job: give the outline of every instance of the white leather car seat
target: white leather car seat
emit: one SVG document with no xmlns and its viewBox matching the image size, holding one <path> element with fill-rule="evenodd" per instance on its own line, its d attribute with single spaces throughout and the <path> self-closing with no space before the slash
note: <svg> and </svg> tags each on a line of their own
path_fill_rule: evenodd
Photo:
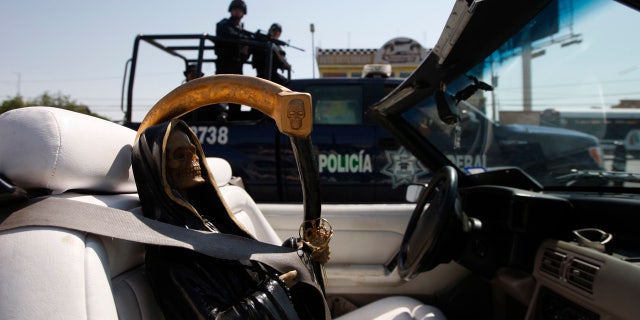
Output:
<svg viewBox="0 0 640 320">
<path fill-rule="evenodd" d="M 276 245 L 281 245 L 282 241 L 266 219 L 261 211 L 244 188 L 229 183 L 232 177 L 232 170 L 230 165 L 225 159 L 213 158 L 207 158 L 207 162 L 225 201 L 237 220 L 257 239 L 261 241 Z"/>
<path fill-rule="evenodd" d="M 143 272 L 145 245 L 56 227 L 24 227 L 0 232 L 0 319 L 163 319 L 162 315 Z M 141 214 L 130 162 L 132 144 L 135 138 L 134 131 L 114 123 L 73 112 L 49 107 L 29 107 L 10 111 L 0 115 L 0 177 L 24 189 L 48 190 L 51 197 L 58 197 L 121 209 Z M 281 241 L 244 189 L 228 184 L 232 170 L 226 160 L 211 158 L 208 163 L 230 208 L 258 239 L 275 244 Z M 389 297 L 360 308 L 338 319 L 444 319 L 442 313 L 436 308 L 407 297 Z"/>
</svg>

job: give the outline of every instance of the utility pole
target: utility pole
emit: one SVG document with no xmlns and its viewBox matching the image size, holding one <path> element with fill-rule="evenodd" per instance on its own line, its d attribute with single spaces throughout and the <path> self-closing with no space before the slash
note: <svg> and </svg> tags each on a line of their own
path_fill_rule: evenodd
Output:
<svg viewBox="0 0 640 320">
<path fill-rule="evenodd" d="M 533 50 L 530 41 L 527 41 L 522 48 L 522 84 L 523 88 L 522 97 L 523 103 L 523 111 L 528 112 L 532 111 L 532 78 L 531 61 L 533 57 Z"/>
<path fill-rule="evenodd" d="M 315 78 L 315 59 L 314 55 L 315 55 L 314 36 L 315 28 L 313 23 L 310 24 L 310 29 L 312 41 L 312 52 L 311 56 L 312 60 L 312 66 L 313 78 Z"/>
</svg>

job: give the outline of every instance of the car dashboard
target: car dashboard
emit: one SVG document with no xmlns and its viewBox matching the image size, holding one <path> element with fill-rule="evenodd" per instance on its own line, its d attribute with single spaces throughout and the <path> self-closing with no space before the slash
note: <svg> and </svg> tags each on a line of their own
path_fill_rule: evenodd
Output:
<svg viewBox="0 0 640 320">
<path fill-rule="evenodd" d="M 490 279 L 493 286 L 518 302 L 526 319 L 634 319 L 640 312 L 640 305 L 636 302 L 640 293 L 640 235 L 636 231 L 639 220 L 640 204 L 637 195 L 627 195 L 583 192 L 579 193 L 562 191 L 544 192 L 531 191 L 510 187 L 485 185 L 478 187 L 459 188 L 459 194 L 463 209 L 466 214 L 481 221 L 482 229 L 467 234 L 468 238 L 457 261 L 469 269 Z"/>
</svg>

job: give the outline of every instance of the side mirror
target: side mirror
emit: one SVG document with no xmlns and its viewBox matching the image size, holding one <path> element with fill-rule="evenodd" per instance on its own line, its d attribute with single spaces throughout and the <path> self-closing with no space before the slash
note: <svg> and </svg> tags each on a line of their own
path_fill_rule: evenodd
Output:
<svg viewBox="0 0 640 320">
<path fill-rule="evenodd" d="M 413 203 L 417 203 L 418 200 L 422 192 L 427 188 L 427 184 L 411 184 L 407 186 L 407 188 L 405 198 L 407 202 Z"/>
</svg>

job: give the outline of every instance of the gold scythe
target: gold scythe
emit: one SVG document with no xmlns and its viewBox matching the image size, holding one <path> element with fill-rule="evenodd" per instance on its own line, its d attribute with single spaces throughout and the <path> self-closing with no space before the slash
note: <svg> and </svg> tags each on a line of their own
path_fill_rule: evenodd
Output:
<svg viewBox="0 0 640 320">
<path fill-rule="evenodd" d="M 306 138 L 310 135 L 312 128 L 312 115 L 311 96 L 307 93 L 296 92 L 267 80 L 251 76 L 235 75 L 213 75 L 192 80 L 174 89 L 157 102 L 147 114 L 138 128 L 136 139 L 146 128 L 178 117 L 204 106 L 219 103 L 235 103 L 249 106 L 258 110 L 275 120 L 279 131 L 291 137 Z"/>
</svg>

